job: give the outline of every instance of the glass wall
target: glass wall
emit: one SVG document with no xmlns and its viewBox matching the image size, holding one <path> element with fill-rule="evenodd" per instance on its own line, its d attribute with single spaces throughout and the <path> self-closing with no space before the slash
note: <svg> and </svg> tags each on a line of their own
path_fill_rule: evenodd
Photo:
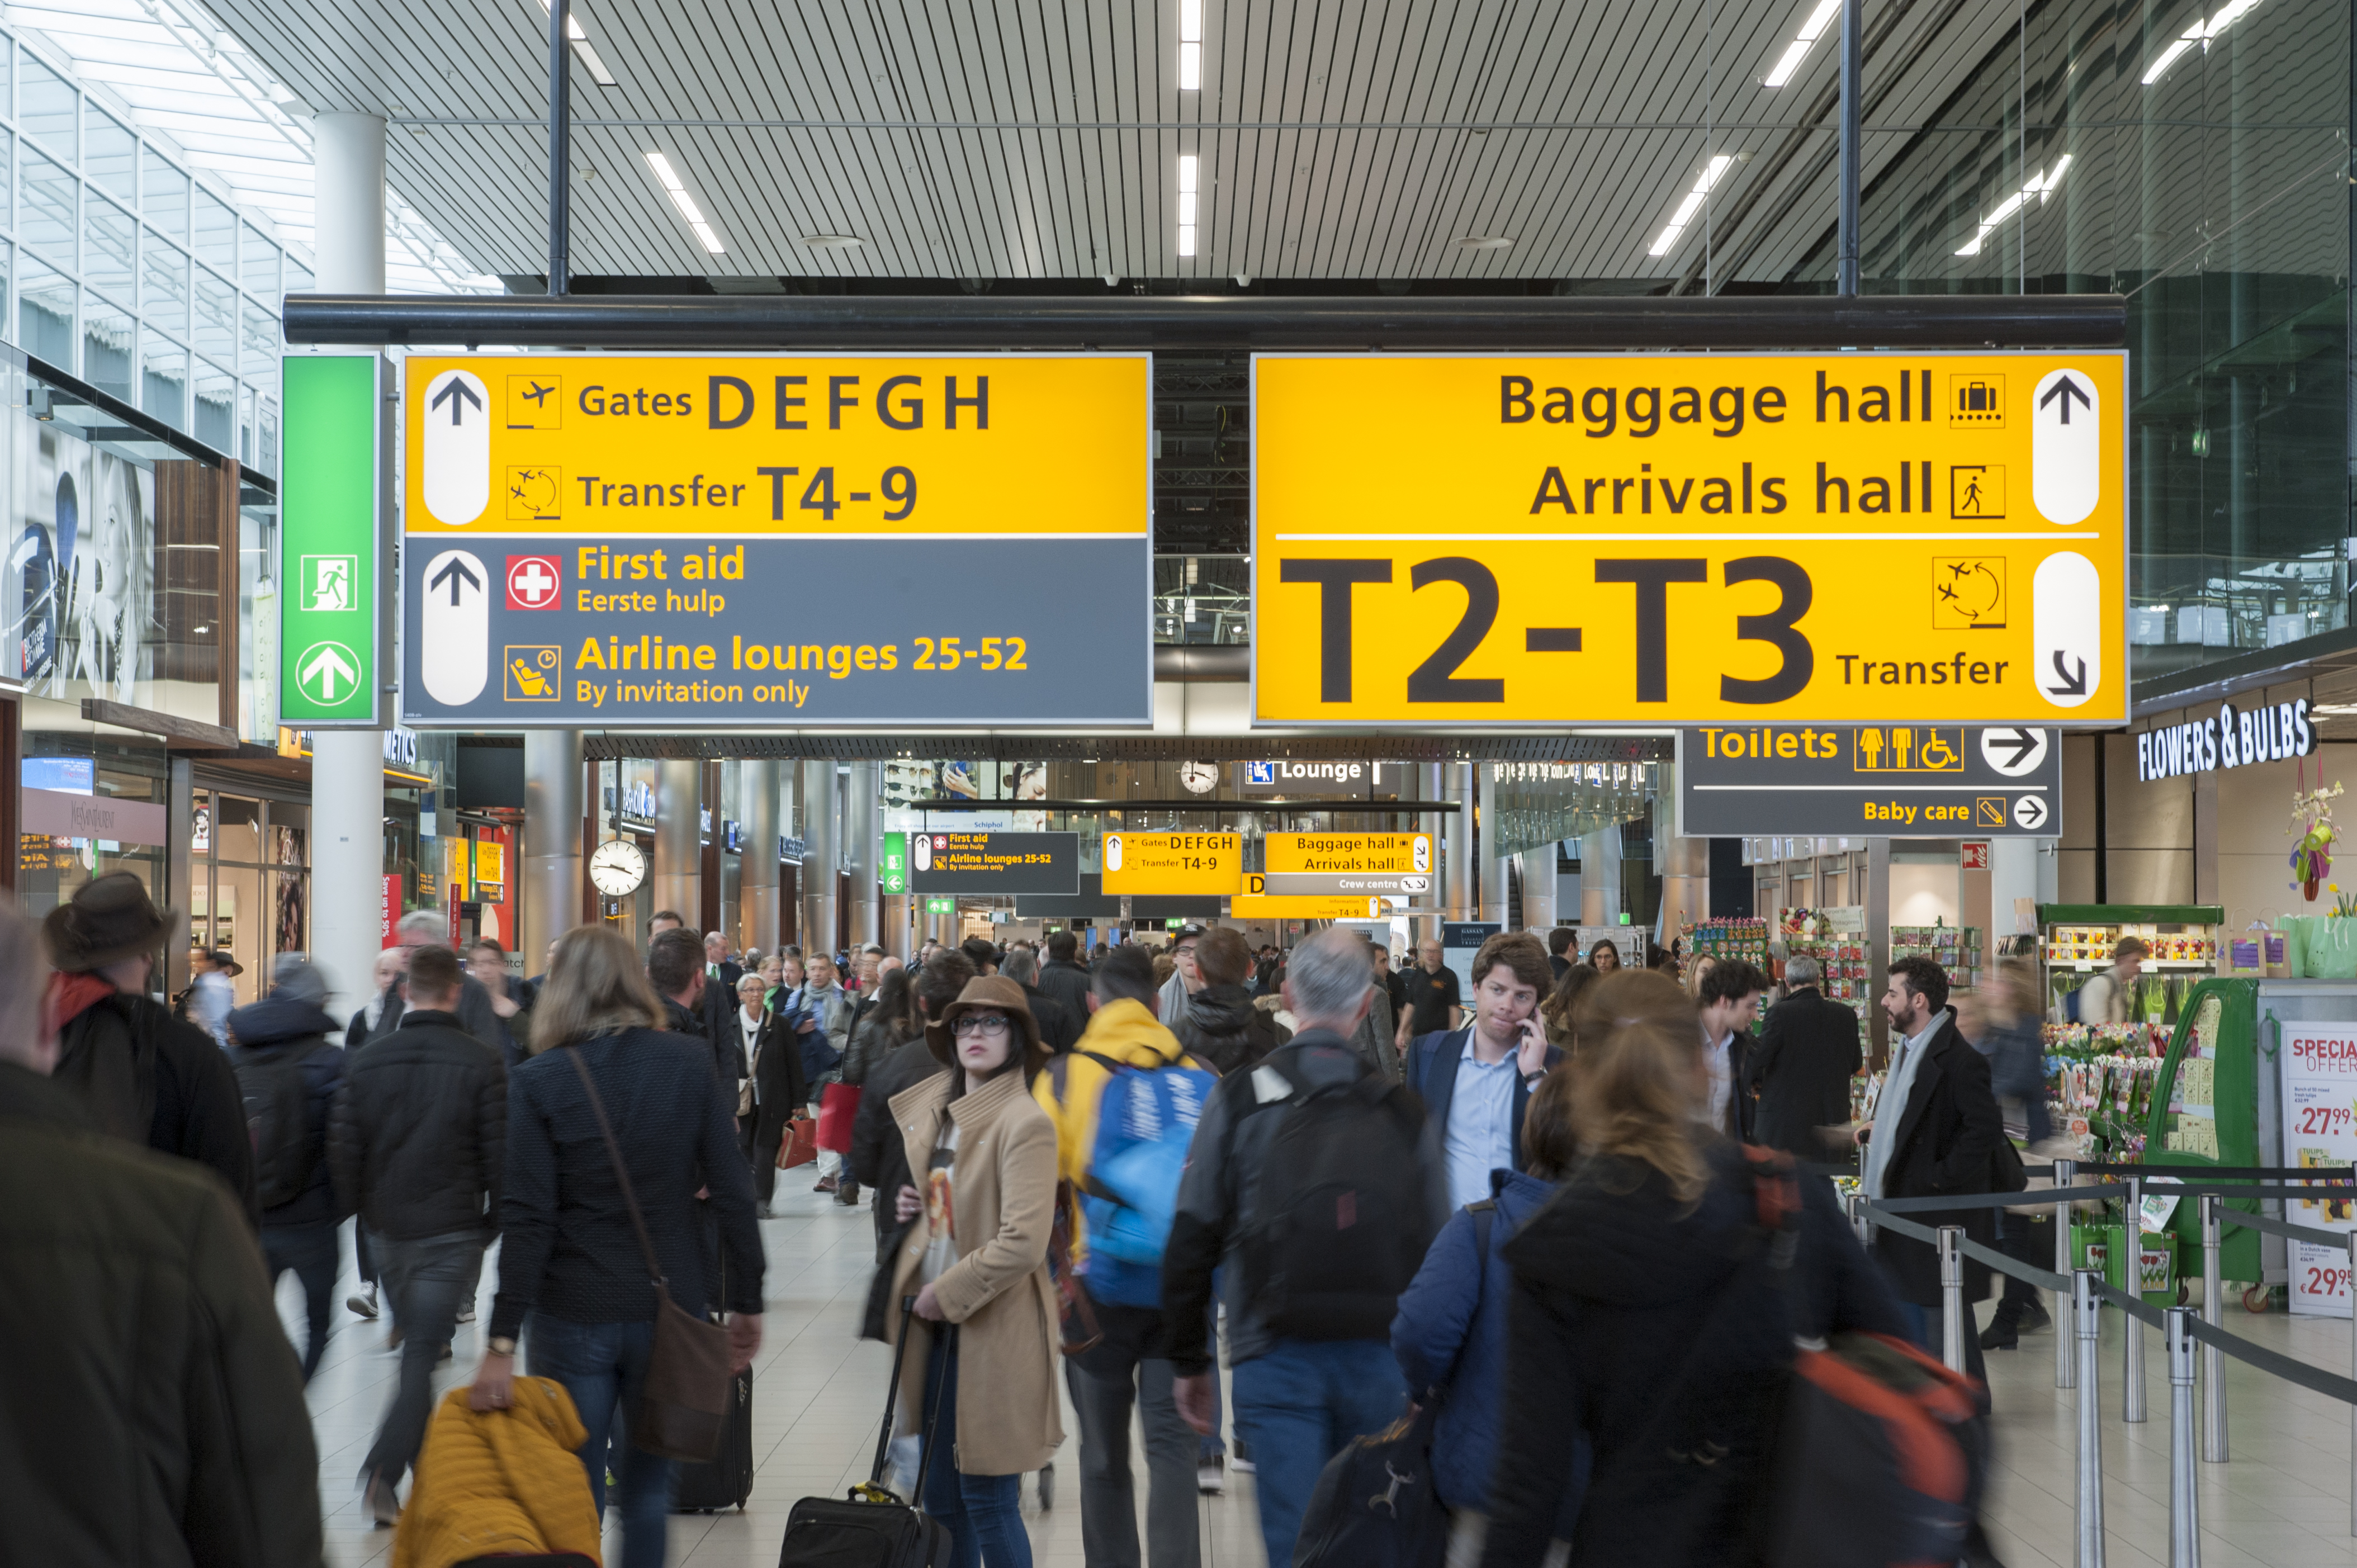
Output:
<svg viewBox="0 0 2357 1568">
<path fill-rule="evenodd" d="M 278 953 L 308 950 L 308 805 L 228 789 L 199 789 L 195 792 L 188 909 L 190 947 L 227 950 L 242 969 L 232 983 L 239 1003 L 256 1000 L 266 991 L 269 973 Z"/>
<path fill-rule="evenodd" d="M 268 475 L 278 472 L 280 301 L 283 289 L 309 287 L 307 263 L 274 242 L 261 219 L 244 214 L 16 38 L 0 31 L 0 59 L 14 63 L 15 94 L 0 75 L 0 338 Z"/>
</svg>

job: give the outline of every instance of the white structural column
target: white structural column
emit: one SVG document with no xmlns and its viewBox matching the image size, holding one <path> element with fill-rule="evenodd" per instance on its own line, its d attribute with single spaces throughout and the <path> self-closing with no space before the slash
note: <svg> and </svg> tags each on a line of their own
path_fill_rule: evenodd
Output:
<svg viewBox="0 0 2357 1568">
<path fill-rule="evenodd" d="M 740 925 L 752 949 L 766 952 L 780 945 L 779 861 L 776 843 L 780 835 L 780 766 L 774 760 L 739 761 L 739 796 L 744 825 L 744 842 L 740 855 Z"/>
<path fill-rule="evenodd" d="M 876 762 L 862 760 L 849 763 L 845 777 L 845 839 L 840 858 L 850 875 L 851 940 L 855 948 L 880 940 L 881 922 L 877 886 L 880 824 L 879 773 Z"/>
<path fill-rule="evenodd" d="M 1622 862 L 1622 826 L 1615 823 L 1584 835 L 1581 840 L 1580 908 L 1577 923 L 1589 926 L 1617 926 L 1621 913 Z"/>
<path fill-rule="evenodd" d="M 2000 942 L 2011 936 L 2036 932 L 2034 908 L 2039 899 L 2040 840 L 2000 836 L 1991 841 L 1990 922 L 1992 940 Z M 2027 900 L 2031 911 L 2029 925 L 2021 924 L 2017 915 L 2018 901 Z"/>
<path fill-rule="evenodd" d="M 836 873 L 840 861 L 840 801 L 834 759 L 805 760 L 802 765 L 805 848 L 801 881 L 803 933 L 802 944 L 806 952 L 834 950 L 838 925 Z"/>
<path fill-rule="evenodd" d="M 1458 808 L 1454 814 L 1444 814 L 1447 834 L 1444 860 L 1446 919 L 1463 922 L 1473 918 L 1473 867 L 1477 854 L 1475 764 L 1453 762 L 1442 765 L 1449 796 Z"/>
<path fill-rule="evenodd" d="M 1479 818 L 1476 843 L 1480 871 L 1478 919 L 1504 925 L 1508 918 L 1508 860 L 1494 853 L 1499 838 L 1495 810 L 1495 767 L 1488 762 L 1476 762 L 1470 765 L 1475 775 Z"/>
<path fill-rule="evenodd" d="M 583 904 L 582 823 L 585 813 L 585 768 L 581 734 L 578 730 L 527 731 L 524 737 L 525 785 L 520 923 L 516 940 L 526 974 L 544 972 L 547 945 L 580 922 Z"/>
<path fill-rule="evenodd" d="M 1673 763 L 1663 769 L 1668 782 L 1658 800 L 1652 822 L 1652 861 L 1663 881 L 1662 906 L 1653 939 L 1665 950 L 1677 939 L 1681 923 L 1704 919 L 1708 914 L 1709 842 L 1706 837 L 1683 838 L 1675 833 L 1676 767 Z"/>
<path fill-rule="evenodd" d="M 655 910 L 678 913 L 684 924 L 694 929 L 700 924 L 702 861 L 701 790 L 704 764 L 692 760 L 664 760 L 658 763 L 654 858 L 651 876 Z"/>
<path fill-rule="evenodd" d="M 313 877 L 311 954 L 324 971 L 343 1015 L 367 999 L 374 958 L 384 943 L 380 917 L 380 891 L 384 869 L 382 732 L 324 729 L 313 733 L 311 870 Z M 368 295 L 384 293 L 384 121 L 365 114 L 332 113 L 316 116 L 316 285 L 321 292 Z M 391 551 L 380 562 L 382 612 L 389 625 L 393 611 Z"/>
</svg>

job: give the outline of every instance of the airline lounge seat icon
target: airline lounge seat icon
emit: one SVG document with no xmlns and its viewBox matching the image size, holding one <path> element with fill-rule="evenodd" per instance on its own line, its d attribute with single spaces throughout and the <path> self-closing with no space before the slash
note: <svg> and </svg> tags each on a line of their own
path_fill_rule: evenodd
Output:
<svg viewBox="0 0 2357 1568">
<path fill-rule="evenodd" d="M 561 650 L 552 645 L 508 646 L 504 649 L 505 694 L 508 701 L 554 702 L 561 697 Z"/>
</svg>

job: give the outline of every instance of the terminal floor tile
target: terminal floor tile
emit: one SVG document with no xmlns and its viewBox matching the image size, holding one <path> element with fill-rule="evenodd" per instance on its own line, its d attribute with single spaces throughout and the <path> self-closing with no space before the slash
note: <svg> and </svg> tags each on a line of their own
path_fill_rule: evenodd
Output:
<svg viewBox="0 0 2357 1568">
<path fill-rule="evenodd" d="M 854 1337 L 873 1267 L 868 1210 L 843 1208 L 791 1178 L 780 1181 L 776 1218 L 761 1224 L 769 1262 L 765 1342 L 755 1373 L 756 1478 L 746 1511 L 672 1516 L 668 1562 L 678 1568 L 773 1568 L 790 1507 L 804 1495 L 839 1495 L 868 1467 L 890 1356 L 887 1348 Z M 2357 1542 L 2349 1535 L 2350 1408 L 2229 1361 L 2230 1464 L 2201 1467 L 2204 1568 L 2357 1568 Z M 2027 1336 L 2017 1351 L 1989 1353 L 1996 1447 L 1986 1514 L 1995 1545 L 2009 1568 L 2068 1568 L 2073 1560 L 2074 1395 L 2054 1388 L 2052 1337 Z M 385 1325 L 361 1322 L 340 1306 L 356 1286 L 347 1227 L 333 1340 L 307 1394 L 321 1450 L 321 1490 L 331 1568 L 361 1568 L 390 1561 L 392 1532 L 370 1527 L 355 1481 L 394 1377 L 398 1357 L 384 1352 Z M 2107 1312 L 2101 1375 L 2109 1568 L 2154 1568 L 2168 1562 L 2169 1388 L 2161 1337 L 2147 1330 L 2147 1422 L 2131 1427 L 2119 1421 L 2121 1347 L 2118 1314 Z M 1067 1403 L 1053 1509 L 1041 1513 L 1028 1477 L 1024 1503 L 1039 1563 L 1074 1568 L 1082 1563 L 1076 1424 Z M 2346 1322 L 2246 1315 L 2235 1300 L 2228 1326 L 2257 1343 L 2341 1373 L 2349 1370 L 2350 1328 Z M 1225 1495 L 1202 1500 L 1206 1568 L 1260 1568 L 1263 1559 L 1249 1476 L 1229 1475 Z M 468 1377 L 480 1352 L 481 1322 L 460 1326 L 455 1357 L 436 1379 L 437 1392 Z M 281 1280 L 279 1308 L 297 1344 L 304 1334 L 296 1281 Z M 496 1280 L 496 1252 L 485 1268 L 478 1311 L 487 1317 Z M 1135 1447 L 1140 1509 L 1146 1495 L 1142 1455 Z"/>
</svg>

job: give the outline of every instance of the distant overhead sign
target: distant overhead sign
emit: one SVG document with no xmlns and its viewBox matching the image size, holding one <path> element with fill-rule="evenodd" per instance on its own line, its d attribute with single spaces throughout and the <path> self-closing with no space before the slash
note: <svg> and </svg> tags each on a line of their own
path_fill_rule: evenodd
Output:
<svg viewBox="0 0 2357 1568">
<path fill-rule="evenodd" d="M 1852 726 L 1786 725 L 1704 726 L 1684 730 L 1679 736 L 1679 832 L 1702 836 L 1767 834 L 1948 838 L 2060 834 L 2061 754 L 2055 733 L 2040 727 L 1918 725 Z"/>
<path fill-rule="evenodd" d="M 406 360 L 403 714 L 415 725 L 636 727 L 1023 724 L 1136 725 L 1151 723 L 1151 626 L 1139 607 L 1150 585 L 1150 358 L 1132 353 L 969 356 L 844 354 L 414 356 Z"/>
<path fill-rule="evenodd" d="M 1254 722 L 1282 725 L 1760 722 L 2121 723 L 2126 711 L 2125 353 L 1867 352 L 1832 354 L 1255 356 L 1253 403 Z"/>
<path fill-rule="evenodd" d="M 1138 833 L 1118 832 L 1103 833 L 1102 841 L 1102 890 L 1107 895 L 1172 897 L 1231 895 L 1240 890 L 1243 875 L 1243 838 L 1235 832 L 1195 832 Z"/>
<path fill-rule="evenodd" d="M 909 836 L 909 891 L 918 895 L 1014 896 L 1023 894 L 1074 895 L 1079 891 L 1080 862 L 1077 832 L 919 832 Z"/>
</svg>

